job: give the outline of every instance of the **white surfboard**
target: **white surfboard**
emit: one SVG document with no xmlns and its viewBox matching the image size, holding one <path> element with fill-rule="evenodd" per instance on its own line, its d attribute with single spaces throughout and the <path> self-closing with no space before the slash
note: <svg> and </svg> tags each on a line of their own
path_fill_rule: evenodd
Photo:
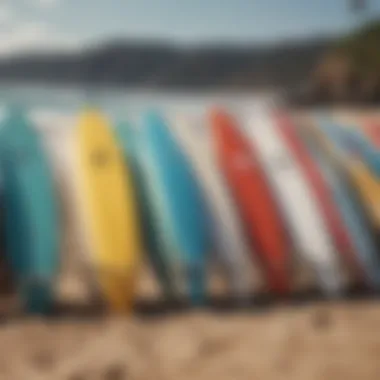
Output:
<svg viewBox="0 0 380 380">
<path fill-rule="evenodd" d="M 215 246 L 216 261 L 221 265 L 229 279 L 230 288 L 234 295 L 240 298 L 245 298 L 253 291 L 253 287 L 257 284 L 257 275 L 254 270 L 251 259 L 252 255 L 246 242 L 235 206 L 221 175 L 218 169 L 214 154 L 211 138 L 206 120 L 199 117 L 186 115 L 177 115 L 171 119 L 171 128 L 189 159 L 198 178 L 204 194 L 212 221 Z"/>
<path fill-rule="evenodd" d="M 87 303 L 93 296 L 93 279 L 89 280 L 89 247 L 79 213 L 78 189 L 76 187 L 74 145 L 75 147 L 75 136 L 74 129 L 76 122 L 76 116 L 58 113 L 49 113 L 35 112 L 31 114 L 37 129 L 41 135 L 43 143 L 48 155 L 53 169 L 60 205 L 62 218 L 61 222 L 63 238 L 61 268 L 57 288 L 58 297 L 62 300 L 77 303 Z"/>
<path fill-rule="evenodd" d="M 268 112 L 258 112 L 251 116 L 245 129 L 252 142 L 259 153 L 260 159 L 276 196 L 278 204 L 287 223 L 287 227 L 298 253 L 302 255 L 304 259 L 312 265 L 320 282 L 321 288 L 329 294 L 335 294 L 342 290 L 344 282 L 337 259 L 335 250 L 324 224 L 323 218 L 309 183 L 302 173 L 301 169 L 294 156 L 287 146 L 275 124 Z"/>
</svg>

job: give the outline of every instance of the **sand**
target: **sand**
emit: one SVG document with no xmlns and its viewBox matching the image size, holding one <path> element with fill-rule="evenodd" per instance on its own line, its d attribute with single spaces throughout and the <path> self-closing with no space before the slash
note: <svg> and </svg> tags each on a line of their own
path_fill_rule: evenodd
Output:
<svg viewBox="0 0 380 380">
<path fill-rule="evenodd" d="M 205 380 L 282 379 L 302 380 L 343 379 L 378 379 L 380 374 L 380 334 L 377 329 L 380 316 L 380 303 L 372 301 L 356 301 L 358 302 L 329 304 L 323 303 L 292 307 L 279 306 L 271 310 L 242 312 L 223 315 L 210 312 L 193 312 L 145 319 L 140 316 L 116 319 L 57 320 L 53 321 L 33 320 L 13 321 L 0 327 L 0 339 L 4 351 L 0 359 L 0 379 L 45 379 L 49 380 L 78 379 L 182 380 L 193 379 Z"/>
</svg>

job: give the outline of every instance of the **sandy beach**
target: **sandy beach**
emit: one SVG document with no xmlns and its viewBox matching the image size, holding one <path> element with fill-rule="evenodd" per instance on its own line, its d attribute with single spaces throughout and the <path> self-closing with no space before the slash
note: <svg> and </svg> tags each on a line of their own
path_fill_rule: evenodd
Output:
<svg viewBox="0 0 380 380">
<path fill-rule="evenodd" d="M 378 357 L 380 348 L 380 335 L 377 331 L 380 314 L 380 304 L 376 301 L 359 301 L 350 303 L 320 303 L 294 307 L 276 307 L 269 311 L 225 314 L 206 312 L 189 313 L 145 319 L 138 316 L 120 319 L 52 320 L 15 320 L 0 327 L 0 340 L 7 351 L 0 361 L 0 379 L 52 379 L 56 380 L 97 379 L 167 380 L 208 379 L 218 378 L 222 380 L 239 379 L 306 379 L 311 380 L 334 379 L 378 379 L 380 372 Z"/>
<path fill-rule="evenodd" d="M 60 316 L 52 319 L 8 318 L 0 325 L 0 340 L 5 351 L 0 360 L 0 380 L 16 380 L 20 379 L 37 380 L 101 380 L 177 380 L 198 379 L 241 380 L 262 379 L 323 380 L 378 379 L 380 375 L 380 334 L 378 330 L 380 315 L 380 301 L 373 299 L 330 302 L 315 301 L 291 305 L 277 304 L 268 308 L 254 308 L 244 311 L 219 312 L 210 310 L 192 311 L 146 316 L 137 313 L 129 317 L 79 316 Z M 76 274 L 78 255 L 71 213 L 65 213 L 63 218 L 65 235 L 63 241 L 63 249 L 67 254 L 61 283 L 63 298 L 74 296 L 85 288 L 80 272 Z M 64 133 L 49 132 L 41 126 L 47 144 L 54 148 L 49 151 L 61 185 L 65 177 L 64 164 L 67 157 L 58 150 L 64 146 Z M 147 270 L 140 284 L 140 295 L 156 297 L 157 293 L 156 285 Z M 64 209 L 68 210 L 70 201 L 61 193 Z"/>
</svg>

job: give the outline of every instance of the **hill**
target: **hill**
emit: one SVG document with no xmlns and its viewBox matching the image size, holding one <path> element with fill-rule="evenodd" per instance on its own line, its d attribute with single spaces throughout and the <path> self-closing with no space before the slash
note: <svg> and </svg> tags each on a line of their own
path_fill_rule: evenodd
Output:
<svg viewBox="0 0 380 380">
<path fill-rule="evenodd" d="M 23 81 L 74 84 L 84 84 L 122 86 L 132 86 L 153 88 L 218 89 L 244 89 L 293 88 L 299 86 L 310 76 L 316 61 L 330 45 L 330 41 L 322 40 L 291 42 L 277 46 L 264 47 L 252 46 L 206 46 L 190 48 L 181 48 L 176 46 L 153 43 L 136 43 L 128 41 L 118 41 L 77 53 L 55 54 L 32 54 L 0 60 L 0 81 Z"/>
<path fill-rule="evenodd" d="M 331 101 L 380 102 L 380 21 L 375 21 L 361 27 L 353 33 L 333 43 L 328 51 L 320 60 L 309 82 L 309 95 L 310 99 L 317 99 L 329 102 Z"/>
<path fill-rule="evenodd" d="M 371 102 L 380 100 L 380 21 L 375 21 L 340 39 L 319 39 L 300 41 L 292 41 L 270 46 L 235 46 L 227 45 L 191 47 L 184 48 L 164 43 L 120 40 L 78 52 L 66 53 L 37 53 L 0 60 L 0 81 L 16 81 L 61 84 L 151 88 L 156 89 L 183 89 L 202 90 L 206 89 L 239 90 L 286 90 L 290 99 L 297 103 L 328 103 L 340 101 Z"/>
</svg>

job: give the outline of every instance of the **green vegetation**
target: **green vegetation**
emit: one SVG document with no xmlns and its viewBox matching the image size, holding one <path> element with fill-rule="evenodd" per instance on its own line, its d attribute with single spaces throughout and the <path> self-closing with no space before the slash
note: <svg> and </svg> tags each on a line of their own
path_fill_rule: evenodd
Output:
<svg viewBox="0 0 380 380">
<path fill-rule="evenodd" d="M 363 77 L 380 78 L 380 20 L 377 20 L 360 28 L 359 30 L 339 41 L 336 47 L 338 52 L 343 54 L 349 61 L 352 66 L 353 71 L 360 77 L 363 79 Z"/>
<path fill-rule="evenodd" d="M 380 20 L 376 20 L 363 26 L 354 32 L 334 42 L 323 56 L 317 65 L 312 77 L 309 98 L 313 101 L 319 101 L 327 103 L 332 102 L 355 102 L 372 104 L 380 102 Z"/>
</svg>

